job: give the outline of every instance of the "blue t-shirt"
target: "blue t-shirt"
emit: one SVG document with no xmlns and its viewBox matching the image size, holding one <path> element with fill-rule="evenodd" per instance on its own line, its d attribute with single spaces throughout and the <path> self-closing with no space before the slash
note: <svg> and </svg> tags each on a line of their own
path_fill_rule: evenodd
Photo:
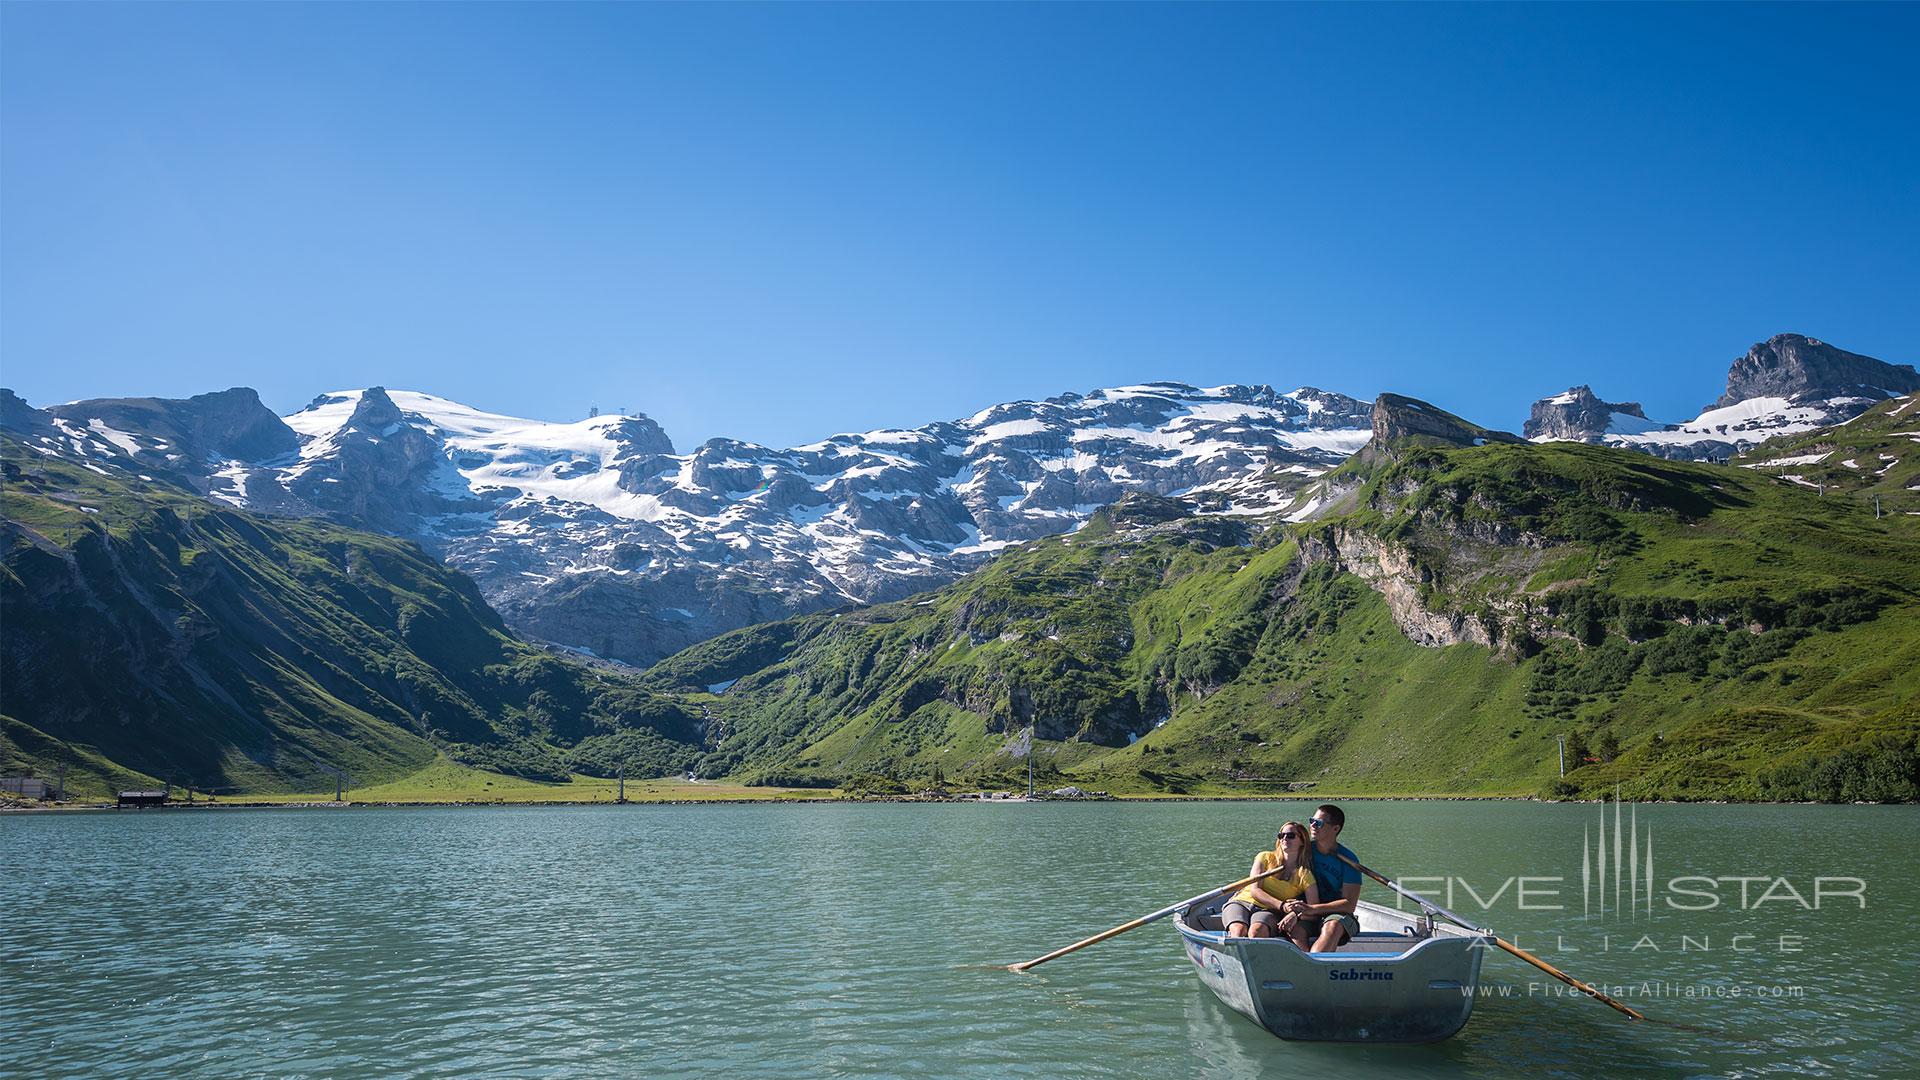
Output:
<svg viewBox="0 0 1920 1080">
<path fill-rule="evenodd" d="M 1361 882 L 1363 875 L 1351 865 L 1339 859 L 1340 854 L 1359 862 L 1356 855 L 1344 845 L 1337 845 L 1336 854 L 1323 854 L 1316 846 L 1312 848 L 1311 867 L 1317 885 L 1320 902 L 1324 904 L 1341 899 L 1345 885 Z"/>
</svg>

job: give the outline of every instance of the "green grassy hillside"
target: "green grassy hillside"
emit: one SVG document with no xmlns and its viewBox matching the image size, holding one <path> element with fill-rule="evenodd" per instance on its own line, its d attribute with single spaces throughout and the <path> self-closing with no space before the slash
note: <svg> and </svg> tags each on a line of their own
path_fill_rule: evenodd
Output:
<svg viewBox="0 0 1920 1080">
<path fill-rule="evenodd" d="M 1 570 L 0 764 L 50 777 L 64 761 L 83 790 L 157 778 L 213 792 L 317 791 L 333 787 L 333 769 L 344 769 L 358 786 L 410 775 L 444 754 L 460 762 L 539 779 L 565 778 L 571 771 L 605 775 L 624 764 L 636 775 L 674 772 L 697 754 L 699 717 L 614 669 L 593 667 L 512 637 L 470 582 L 408 542 L 311 521 L 263 518 L 215 506 L 178 489 L 29 452 L 11 440 L 0 440 L 5 569 Z"/>
<path fill-rule="evenodd" d="M 724 735 L 703 770 L 788 783 L 1013 784 L 1024 777 L 1013 748 L 1031 727 L 1042 781 L 1118 790 L 1219 794 L 1275 791 L 1296 783 L 1344 793 L 1593 794 L 1620 784 L 1641 798 L 1914 798 L 1914 741 L 1920 730 L 1920 541 L 1909 518 L 1874 520 L 1870 509 L 1742 468 L 1671 462 L 1608 448 L 1566 444 L 1448 447 L 1420 439 L 1351 467 L 1333 482 L 1354 486 L 1337 517 L 1255 534 L 1226 521 L 1186 517 L 1162 501 L 1131 498 L 1076 535 L 1030 544 L 953 586 L 901 603 L 751 628 L 692 648 L 649 672 L 651 684 L 710 711 Z M 1557 736 L 1576 750 L 1567 780 L 1558 779 Z"/>
</svg>

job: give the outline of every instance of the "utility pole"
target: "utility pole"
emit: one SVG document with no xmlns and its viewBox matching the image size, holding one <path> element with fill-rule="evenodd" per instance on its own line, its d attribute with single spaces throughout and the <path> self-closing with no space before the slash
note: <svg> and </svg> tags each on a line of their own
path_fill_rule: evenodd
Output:
<svg viewBox="0 0 1920 1080">
<path fill-rule="evenodd" d="M 1875 520 L 1881 519 L 1882 513 L 1881 508 L 1880 497 L 1877 493 L 1874 497 Z"/>
<path fill-rule="evenodd" d="M 65 801 L 65 790 L 64 783 L 67 770 L 67 766 L 64 761 L 60 763 L 57 773 L 55 802 Z"/>
<path fill-rule="evenodd" d="M 626 802 L 624 795 L 625 764 L 621 764 L 618 773 L 618 792 L 616 802 L 622 804 Z"/>
<path fill-rule="evenodd" d="M 1559 774 L 1563 779 L 1565 775 L 1565 739 L 1564 735 L 1556 735 L 1559 753 Z"/>
</svg>

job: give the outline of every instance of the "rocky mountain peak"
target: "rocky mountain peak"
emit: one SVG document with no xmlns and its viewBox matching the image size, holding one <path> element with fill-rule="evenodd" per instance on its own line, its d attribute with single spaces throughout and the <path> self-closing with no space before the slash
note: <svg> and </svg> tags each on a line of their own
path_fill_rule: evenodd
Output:
<svg viewBox="0 0 1920 1080">
<path fill-rule="evenodd" d="M 1362 452 L 1364 460 L 1376 459 L 1392 449 L 1409 445 L 1473 446 L 1493 442 L 1517 443 L 1524 441 L 1511 434 L 1481 427 L 1423 401 L 1391 393 L 1380 395 L 1374 404 L 1371 415 L 1372 439 Z"/>
<path fill-rule="evenodd" d="M 50 425 L 52 418 L 50 414 L 31 406 L 10 389 L 0 387 L 0 429 L 18 432 L 41 429 Z"/>
<path fill-rule="evenodd" d="M 1370 403 L 1342 394 L 1308 386 L 1300 388 L 1283 397 L 1303 407 L 1306 416 L 1313 419 L 1319 426 L 1334 427 L 1360 427 L 1369 424 L 1372 407 Z"/>
<path fill-rule="evenodd" d="M 297 434 L 263 403 L 255 390 L 249 387 L 235 387 L 228 390 L 194 396 L 188 399 L 179 419 L 191 440 L 224 457 L 252 461 L 263 460 L 293 452 L 298 446 Z"/>
<path fill-rule="evenodd" d="M 670 438 L 657 422 L 646 416 L 621 416 L 612 422 L 601 427 L 609 441 L 620 447 L 624 455 L 638 456 L 659 455 L 674 455 L 676 451 Z"/>
<path fill-rule="evenodd" d="M 95 432 L 127 456 L 164 468 L 169 461 L 199 462 L 209 457 L 224 460 L 260 461 L 291 453 L 298 448 L 298 435 L 261 402 L 253 388 L 236 387 L 183 399 L 151 398 L 92 399 L 51 406 L 44 412 L 74 428 Z"/>
<path fill-rule="evenodd" d="M 1523 428 L 1523 435 L 1530 440 L 1588 441 L 1607 433 L 1615 427 L 1618 415 L 1647 420 L 1642 407 L 1638 402 L 1606 402 L 1599 398 L 1588 385 L 1580 385 L 1550 398 L 1541 399 L 1533 404 L 1530 416 Z"/>
<path fill-rule="evenodd" d="M 361 391 L 359 398 L 343 429 L 376 434 L 406 421 L 405 415 L 381 386 L 373 386 Z"/>
<path fill-rule="evenodd" d="M 206 492 L 211 471 L 289 457 L 298 446 L 298 435 L 262 404 L 252 388 L 238 387 L 184 399 L 148 398 L 91 399 L 35 409 L 11 391 L 0 391 L 0 426 L 46 453 L 101 459 L 138 472 L 165 474 L 173 481 Z"/>
<path fill-rule="evenodd" d="M 1725 394 L 1707 408 L 1722 408 L 1756 398 L 1775 397 L 1796 400 L 1859 396 L 1874 401 L 1920 390 L 1920 373 L 1911 365 L 1896 365 L 1844 350 L 1802 334 L 1782 333 L 1755 345 L 1730 366 Z"/>
<path fill-rule="evenodd" d="M 277 490 L 338 519 L 400 535 L 416 534 L 423 518 L 472 510 L 481 503 L 449 483 L 446 439 L 429 417 L 404 408 L 382 387 L 376 386 L 349 394 L 323 395 L 293 417 L 305 425 L 305 416 L 347 413 L 337 426 L 308 430 L 299 463 L 278 476 L 262 476 L 246 485 L 241 504 L 270 503 Z"/>
</svg>

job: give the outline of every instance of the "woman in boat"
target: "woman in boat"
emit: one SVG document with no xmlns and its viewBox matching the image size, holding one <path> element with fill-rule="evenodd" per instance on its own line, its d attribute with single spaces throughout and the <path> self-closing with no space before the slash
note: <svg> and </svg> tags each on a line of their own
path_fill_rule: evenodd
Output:
<svg viewBox="0 0 1920 1080">
<path fill-rule="evenodd" d="M 1289 900 L 1303 899 L 1310 903 L 1318 903 L 1318 896 L 1312 869 L 1307 827 L 1289 820 L 1278 832 L 1274 849 L 1261 851 L 1254 859 L 1249 875 L 1268 874 L 1241 890 L 1222 909 L 1222 920 L 1230 937 L 1273 937 L 1280 923 L 1284 906 Z M 1294 943 L 1305 949 L 1304 928 L 1298 928 L 1300 939 Z"/>
</svg>

